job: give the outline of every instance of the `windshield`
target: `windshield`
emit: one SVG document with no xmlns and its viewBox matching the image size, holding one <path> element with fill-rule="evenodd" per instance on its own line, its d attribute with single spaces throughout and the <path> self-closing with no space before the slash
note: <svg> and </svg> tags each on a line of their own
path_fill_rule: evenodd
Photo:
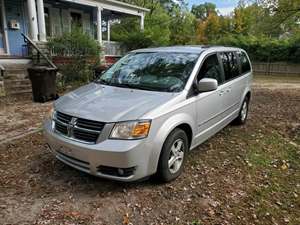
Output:
<svg viewBox="0 0 300 225">
<path fill-rule="evenodd" d="M 198 54 L 190 53 L 181 53 L 159 52 L 150 52 L 148 53 L 130 53 L 122 58 L 102 75 L 96 82 L 113 86 L 124 87 L 154 91 L 175 92 L 182 91 L 199 56 Z"/>
</svg>

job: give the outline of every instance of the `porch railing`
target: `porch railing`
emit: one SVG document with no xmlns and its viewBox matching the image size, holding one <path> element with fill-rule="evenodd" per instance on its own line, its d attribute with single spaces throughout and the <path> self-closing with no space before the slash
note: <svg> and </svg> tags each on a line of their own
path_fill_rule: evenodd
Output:
<svg viewBox="0 0 300 225">
<path fill-rule="evenodd" d="M 125 54 L 127 52 L 125 47 L 122 46 L 120 42 L 110 41 L 103 41 L 102 47 L 102 51 L 104 55 L 115 56 L 121 56 Z M 77 53 L 71 50 L 64 50 L 63 55 L 65 57 L 71 57 L 75 55 Z M 61 52 L 57 52 L 54 47 L 50 51 L 51 56 L 57 56 L 62 54 Z"/>
<path fill-rule="evenodd" d="M 23 33 L 22 34 L 23 38 L 24 36 L 24 41 L 28 46 L 29 49 L 29 46 L 33 48 L 36 52 L 37 65 L 38 64 L 42 63 L 41 62 L 42 57 L 46 62 L 49 65 L 53 68 L 57 69 L 56 65 L 48 58 L 46 54 L 43 53 L 40 49 L 28 36 Z"/>
<path fill-rule="evenodd" d="M 124 55 L 126 52 L 126 48 L 122 46 L 120 42 L 110 41 L 103 41 L 103 50 L 105 55 L 109 55 L 118 56 Z"/>
</svg>

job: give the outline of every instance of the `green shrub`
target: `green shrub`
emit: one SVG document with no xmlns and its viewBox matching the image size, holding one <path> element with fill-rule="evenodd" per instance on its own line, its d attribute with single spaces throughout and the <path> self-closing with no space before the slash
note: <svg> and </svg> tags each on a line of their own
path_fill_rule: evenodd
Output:
<svg viewBox="0 0 300 225">
<path fill-rule="evenodd" d="M 215 44 L 219 45 L 239 47 L 247 51 L 250 57 L 254 61 L 263 61 L 267 62 L 284 61 L 288 61 L 298 63 L 300 62 L 300 38 L 290 39 L 278 39 L 270 38 L 263 36 L 259 37 L 248 35 L 250 36 L 238 35 L 227 35 L 217 40 L 211 41 L 211 44 Z"/>
<path fill-rule="evenodd" d="M 165 46 L 170 44 L 170 34 L 171 32 L 169 27 L 170 25 L 170 17 L 167 13 L 160 5 L 156 5 L 155 9 L 151 12 L 147 13 L 145 17 L 145 30 L 141 32 L 140 25 L 140 21 L 135 18 L 122 18 L 119 24 L 114 24 L 111 28 L 111 39 L 118 42 L 122 43 L 123 46 L 129 50 L 149 47 L 160 46 Z"/>
<path fill-rule="evenodd" d="M 128 50 L 132 50 L 142 48 L 146 48 L 150 46 L 153 46 L 153 42 L 150 37 L 148 37 L 145 33 L 137 31 L 138 32 L 133 32 L 129 33 L 127 37 L 120 41 L 126 46 L 126 47 Z"/>
<path fill-rule="evenodd" d="M 82 29 L 77 27 L 78 28 L 73 28 L 71 32 L 63 34 L 62 36 L 51 39 L 48 43 L 48 47 L 50 48 L 53 55 L 58 57 L 69 58 L 68 63 L 63 63 L 58 65 L 59 70 L 62 75 L 60 79 L 60 86 L 63 86 L 75 84 L 80 84 L 89 82 L 93 77 L 94 73 L 93 73 L 95 66 L 99 63 L 100 59 L 100 46 L 96 40 L 95 40 L 89 35 L 83 32 Z"/>
</svg>

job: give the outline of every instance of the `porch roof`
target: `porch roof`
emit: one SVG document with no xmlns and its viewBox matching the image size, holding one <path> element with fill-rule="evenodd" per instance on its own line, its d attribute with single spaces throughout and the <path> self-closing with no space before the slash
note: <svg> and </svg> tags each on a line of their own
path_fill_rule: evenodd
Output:
<svg viewBox="0 0 300 225">
<path fill-rule="evenodd" d="M 145 13 L 150 11 L 149 9 L 141 7 L 126 3 L 114 0 L 65 0 L 63 1 L 85 5 L 95 7 L 99 7 L 105 9 L 119 12 L 128 14 L 140 16 Z"/>
</svg>

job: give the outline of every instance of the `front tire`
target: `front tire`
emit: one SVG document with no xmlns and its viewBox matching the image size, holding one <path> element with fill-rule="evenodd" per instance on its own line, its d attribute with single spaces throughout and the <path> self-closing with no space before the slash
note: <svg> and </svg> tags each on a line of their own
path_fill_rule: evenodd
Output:
<svg viewBox="0 0 300 225">
<path fill-rule="evenodd" d="M 240 110 L 239 115 L 234 121 L 235 124 L 237 125 L 241 125 L 245 124 L 248 116 L 249 104 L 249 100 L 250 100 L 248 96 L 246 96 L 243 102 Z"/>
<path fill-rule="evenodd" d="M 182 173 L 185 162 L 186 157 L 188 150 L 188 138 L 186 134 L 182 129 L 176 128 L 170 133 L 165 142 L 163 146 L 158 165 L 157 175 L 160 180 L 164 182 L 169 182 L 175 179 Z"/>
</svg>

